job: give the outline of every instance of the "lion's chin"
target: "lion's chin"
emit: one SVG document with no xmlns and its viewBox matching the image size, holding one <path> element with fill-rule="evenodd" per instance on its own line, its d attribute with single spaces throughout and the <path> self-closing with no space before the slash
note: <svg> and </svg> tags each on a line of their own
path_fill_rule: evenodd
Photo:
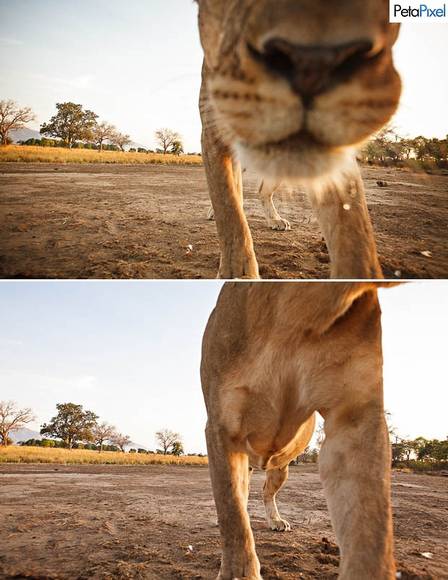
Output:
<svg viewBox="0 0 448 580">
<path fill-rule="evenodd" d="M 262 146 L 252 146 L 246 143 L 239 142 L 234 145 L 236 153 L 243 166 L 254 171 L 262 177 L 273 179 L 278 181 L 301 182 L 323 178 L 342 173 L 346 167 L 353 164 L 355 156 L 355 147 L 331 147 L 309 142 L 289 144 L 282 142 L 278 144 L 270 144 Z"/>
</svg>

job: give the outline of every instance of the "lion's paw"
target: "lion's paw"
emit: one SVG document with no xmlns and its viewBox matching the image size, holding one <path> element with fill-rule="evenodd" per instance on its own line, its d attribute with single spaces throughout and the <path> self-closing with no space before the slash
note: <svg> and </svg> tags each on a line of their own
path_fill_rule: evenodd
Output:
<svg viewBox="0 0 448 580">
<path fill-rule="evenodd" d="M 269 225 L 269 226 L 272 230 L 281 231 L 290 231 L 291 227 L 290 222 L 282 218 L 275 220 L 270 220 Z"/>
<path fill-rule="evenodd" d="M 291 526 L 289 522 L 285 520 L 281 519 L 277 519 L 279 520 L 272 520 L 270 524 L 270 526 L 271 530 L 276 531 L 291 531 Z"/>
</svg>

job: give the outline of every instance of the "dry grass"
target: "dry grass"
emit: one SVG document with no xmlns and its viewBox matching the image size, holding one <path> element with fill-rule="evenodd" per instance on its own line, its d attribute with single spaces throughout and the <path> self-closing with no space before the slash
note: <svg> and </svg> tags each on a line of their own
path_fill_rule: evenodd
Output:
<svg viewBox="0 0 448 580">
<path fill-rule="evenodd" d="M 198 165 L 202 163 L 202 156 L 194 155 L 184 155 L 178 156 L 169 154 L 165 155 L 161 154 L 102 151 L 83 149 L 70 149 L 54 147 L 24 146 L 16 145 L 0 146 L 0 162 L 25 162 L 36 163 L 40 162 L 53 163 L 96 163 L 129 164 Z"/>
<path fill-rule="evenodd" d="M 50 448 L 18 446 L 9 446 L 7 447 L 0 447 L 0 463 L 38 463 L 61 464 L 105 464 L 128 465 L 161 464 L 190 465 L 207 465 L 207 457 L 185 456 L 177 457 L 170 455 L 165 456 L 156 454 L 147 454 L 112 452 L 101 452 L 91 450 Z"/>
</svg>

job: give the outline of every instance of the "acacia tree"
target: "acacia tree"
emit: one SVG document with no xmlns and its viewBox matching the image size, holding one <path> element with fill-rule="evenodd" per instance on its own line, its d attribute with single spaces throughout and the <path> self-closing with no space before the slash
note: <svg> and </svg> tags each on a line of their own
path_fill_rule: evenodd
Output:
<svg viewBox="0 0 448 580">
<path fill-rule="evenodd" d="M 70 102 L 56 103 L 57 113 L 50 120 L 47 124 L 41 125 L 40 134 L 60 138 L 70 149 L 77 140 L 90 140 L 92 137 L 92 131 L 96 123 L 97 115 L 93 112 L 89 110 L 83 110 L 83 105 Z"/>
<path fill-rule="evenodd" d="M 126 145 L 128 145 L 132 142 L 129 135 L 121 133 L 117 131 L 115 131 L 109 139 L 111 142 L 119 147 L 121 151 L 125 150 Z"/>
<path fill-rule="evenodd" d="M 94 125 L 91 131 L 92 136 L 92 140 L 99 148 L 102 152 L 104 141 L 108 140 L 113 141 L 114 136 L 118 133 L 116 127 L 104 121 Z"/>
<path fill-rule="evenodd" d="M 180 434 L 172 431 L 168 429 L 163 429 L 155 433 L 156 439 L 161 448 L 162 453 L 165 455 L 169 454 L 171 449 L 171 453 L 173 453 L 173 448 L 175 449 L 182 448 L 182 442 Z"/>
<path fill-rule="evenodd" d="M 61 403 L 56 405 L 58 413 L 51 419 L 50 423 L 42 425 L 40 432 L 42 435 L 46 435 L 51 438 L 60 438 L 64 443 L 70 450 L 77 441 L 91 441 L 93 438 L 93 430 L 96 424 L 98 417 L 95 413 L 83 409 L 83 405 L 78 405 L 71 403 Z"/>
<path fill-rule="evenodd" d="M 35 417 L 31 409 L 27 408 L 19 409 L 14 401 L 0 401 L 0 445 L 7 446 L 9 441 L 9 434 L 14 431 L 21 429 L 27 424 L 33 421 Z"/>
<path fill-rule="evenodd" d="M 184 454 L 184 452 L 183 443 L 179 440 L 177 441 L 175 441 L 172 446 L 171 453 L 176 456 L 180 456 L 180 455 Z"/>
<path fill-rule="evenodd" d="M 168 150 L 175 148 L 176 153 L 179 149 L 183 149 L 182 142 L 182 138 L 179 133 L 172 130 L 166 128 L 162 128 L 155 132 L 155 137 L 156 141 L 164 155 L 170 151 Z"/>
<path fill-rule="evenodd" d="M 180 155 L 184 153 L 183 145 L 181 140 L 177 140 L 175 141 L 174 141 L 169 150 L 169 152 L 175 155 Z"/>
<path fill-rule="evenodd" d="M 93 427 L 92 432 L 93 440 L 99 447 L 100 453 L 103 449 L 103 446 L 106 441 L 112 441 L 116 433 L 115 427 L 111 425 L 106 422 L 102 422 L 101 424 L 96 423 Z"/>
<path fill-rule="evenodd" d="M 8 140 L 9 132 L 13 130 L 24 128 L 26 123 L 33 121 L 35 119 L 35 115 L 29 107 L 20 108 L 14 100 L 0 100 L 0 137 L 2 145 L 8 145 Z"/>
<path fill-rule="evenodd" d="M 130 444 L 132 442 L 131 441 L 130 437 L 121 433 L 114 433 L 110 441 L 114 444 L 118 446 L 122 452 L 125 452 L 125 446 Z"/>
</svg>

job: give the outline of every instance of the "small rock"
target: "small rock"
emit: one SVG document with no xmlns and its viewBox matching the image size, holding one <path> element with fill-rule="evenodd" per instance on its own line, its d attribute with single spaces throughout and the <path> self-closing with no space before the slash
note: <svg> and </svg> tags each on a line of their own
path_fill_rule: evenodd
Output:
<svg viewBox="0 0 448 580">
<path fill-rule="evenodd" d="M 419 253 L 425 257 L 431 258 L 432 256 L 432 252 L 430 251 L 422 251 Z"/>
<path fill-rule="evenodd" d="M 433 559 L 433 553 L 429 552 L 424 552 L 419 554 L 421 555 L 421 556 L 427 559 Z"/>
</svg>

